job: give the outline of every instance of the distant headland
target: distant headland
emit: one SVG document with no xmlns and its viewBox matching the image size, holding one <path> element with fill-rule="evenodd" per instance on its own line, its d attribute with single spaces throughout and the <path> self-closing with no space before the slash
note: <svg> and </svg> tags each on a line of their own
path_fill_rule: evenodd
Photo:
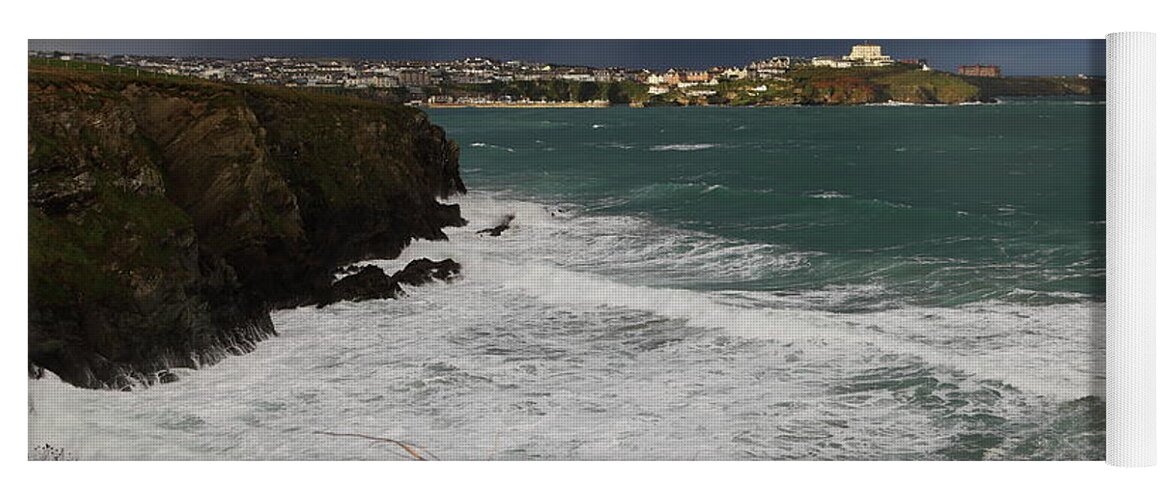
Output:
<svg viewBox="0 0 1171 500">
<path fill-rule="evenodd" d="M 664 70 L 571 66 L 477 58 L 446 61 L 398 61 L 327 58 L 264 57 L 241 59 L 186 57 L 113 56 L 30 51 L 30 64 L 117 72 L 152 73 L 170 76 L 291 87 L 425 107 L 545 107 L 568 108 L 591 107 L 848 105 L 890 103 L 927 104 L 955 104 L 993 101 L 999 97 L 1018 96 L 1105 95 L 1105 80 L 1097 76 L 1004 77 L 999 66 L 981 61 L 957 67 L 954 72 L 941 71 L 922 58 L 896 59 L 882 52 L 882 47 L 868 42 L 854 45 L 846 56 L 776 56 L 739 66 Z"/>
</svg>

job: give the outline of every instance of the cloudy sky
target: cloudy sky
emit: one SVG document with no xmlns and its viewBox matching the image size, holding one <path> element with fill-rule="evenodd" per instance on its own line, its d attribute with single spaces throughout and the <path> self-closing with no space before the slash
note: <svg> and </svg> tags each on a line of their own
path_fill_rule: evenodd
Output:
<svg viewBox="0 0 1171 500">
<path fill-rule="evenodd" d="M 191 56 L 238 58 L 254 56 L 284 56 L 446 60 L 477 56 L 508 60 L 513 59 L 571 65 L 664 69 L 669 67 L 692 68 L 739 65 L 776 55 L 811 56 L 847 54 L 853 45 L 863 40 L 29 40 L 29 49 L 108 54 Z M 869 40 L 883 46 L 884 52 L 898 59 L 925 58 L 934 68 L 950 71 L 963 64 L 997 64 L 1009 75 L 1105 75 L 1105 39 L 1090 40 Z"/>
</svg>

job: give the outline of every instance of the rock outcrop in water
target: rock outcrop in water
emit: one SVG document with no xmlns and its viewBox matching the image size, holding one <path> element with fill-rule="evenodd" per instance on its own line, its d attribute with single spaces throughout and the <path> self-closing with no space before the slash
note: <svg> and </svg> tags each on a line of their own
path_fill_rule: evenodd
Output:
<svg viewBox="0 0 1171 500">
<path fill-rule="evenodd" d="M 319 300 L 317 304 L 318 308 L 341 301 L 359 301 L 377 299 L 389 299 L 396 298 L 403 293 L 401 286 L 377 266 L 369 265 L 360 268 L 357 272 L 339 280 L 331 286 L 327 295 Z"/>
<path fill-rule="evenodd" d="M 392 276 L 388 276 L 379 266 L 369 265 L 360 268 L 354 273 L 339 280 L 331 286 L 327 295 L 319 300 L 317 306 L 321 307 L 341 301 L 358 301 L 376 299 L 390 299 L 397 298 L 403 294 L 402 284 L 417 286 L 434 281 L 452 281 L 459 273 L 462 266 L 449 258 L 438 262 L 423 258 L 411 261 L 403 270 L 397 272 Z"/>
<path fill-rule="evenodd" d="M 494 227 L 482 229 L 476 232 L 477 235 L 482 235 L 486 234 L 493 237 L 499 237 L 502 233 L 510 228 L 511 224 L 515 217 L 512 213 L 505 216 L 501 222 Z"/>
<path fill-rule="evenodd" d="M 441 261 L 435 261 L 425 258 L 420 258 L 413 261 L 392 276 L 392 279 L 398 283 L 417 286 L 434 281 L 452 281 L 460 272 L 462 266 L 451 259 L 445 259 Z"/>
<path fill-rule="evenodd" d="M 45 367 L 76 386 L 116 388 L 156 379 L 154 374 L 173 367 L 195 367 L 217 361 L 228 353 L 248 352 L 257 341 L 275 334 L 268 311 L 313 300 L 330 288 L 333 270 L 343 263 L 372 258 L 395 258 L 412 239 L 446 239 L 442 228 L 464 224 L 458 205 L 445 205 L 435 200 L 466 191 L 458 174 L 458 148 L 419 111 L 405 107 L 274 88 L 29 69 L 29 374 Z"/>
</svg>

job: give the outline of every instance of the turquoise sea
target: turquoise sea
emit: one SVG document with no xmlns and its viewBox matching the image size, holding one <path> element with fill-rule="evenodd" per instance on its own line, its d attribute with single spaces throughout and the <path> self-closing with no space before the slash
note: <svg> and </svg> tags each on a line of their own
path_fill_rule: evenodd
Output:
<svg viewBox="0 0 1171 500">
<path fill-rule="evenodd" d="M 1048 99 L 975 106 L 898 106 L 743 108 L 491 109 L 431 110 L 428 114 L 462 144 L 463 176 L 473 189 L 505 192 L 542 201 L 573 204 L 586 213 L 640 217 L 667 226 L 763 245 L 761 252 L 806 254 L 800 267 L 762 270 L 747 280 L 735 275 L 686 283 L 687 288 L 753 290 L 786 293 L 840 287 L 866 287 L 871 291 L 829 308 L 841 311 L 896 307 L 908 304 L 950 306 L 993 299 L 1034 305 L 1103 300 L 1105 283 L 1105 105 L 1073 99 Z"/>
<path fill-rule="evenodd" d="M 387 443 L 326 434 L 361 434 L 405 441 L 441 460 L 1103 460 L 1105 453 L 1104 363 L 1105 213 L 1104 104 L 1077 99 L 1033 99 L 969 106 L 593 109 L 436 109 L 426 111 L 461 147 L 461 171 L 470 193 L 456 198 L 469 225 L 446 230 L 449 241 L 414 241 L 398 259 L 372 262 L 393 273 L 414 258 L 453 259 L 463 264 L 462 279 L 409 289 L 406 298 L 276 311 L 272 317 L 281 336 L 261 343 L 255 352 L 196 371 L 178 371 L 179 381 L 125 394 L 82 390 L 51 379 L 30 380 L 30 403 L 42 417 L 30 424 L 30 443 L 50 443 L 81 459 L 412 459 Z M 496 237 L 476 233 L 511 218 L 511 227 Z"/>
</svg>

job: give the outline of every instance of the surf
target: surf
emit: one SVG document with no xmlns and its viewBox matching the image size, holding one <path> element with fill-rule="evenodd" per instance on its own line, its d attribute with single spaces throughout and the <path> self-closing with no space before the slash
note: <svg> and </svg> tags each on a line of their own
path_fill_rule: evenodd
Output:
<svg viewBox="0 0 1171 500">
<path fill-rule="evenodd" d="M 755 339 L 825 342 L 828 351 L 847 351 L 861 345 L 875 345 L 894 354 L 911 355 L 933 365 L 959 370 L 984 379 L 997 380 L 1041 396 L 1067 400 L 1089 395 L 1102 396 L 1103 385 L 1094 372 L 1103 340 L 1092 336 L 1090 328 L 1104 318 L 1104 307 L 1091 304 L 1071 304 L 1031 307 L 995 301 L 975 303 L 958 308 L 911 307 L 866 314 L 842 314 L 792 307 L 793 300 L 770 293 L 743 291 L 720 293 L 622 283 L 597 273 L 583 272 L 556 264 L 554 253 L 575 254 L 573 234 L 582 240 L 598 240 L 613 232 L 634 233 L 633 241 L 644 242 L 648 248 L 629 256 L 631 249 L 612 244 L 609 254 L 596 255 L 599 262 L 646 262 L 650 255 L 667 253 L 645 234 L 663 233 L 667 230 L 633 218 L 589 216 L 573 210 L 560 217 L 552 215 L 563 209 L 532 202 L 507 200 L 491 194 L 474 192 L 460 201 L 470 225 L 452 233 L 449 242 L 418 242 L 407 249 L 400 262 L 425 257 L 434 259 L 451 258 L 465 263 L 467 279 L 494 284 L 502 290 L 518 291 L 552 306 L 571 309 L 621 308 L 648 312 L 662 317 L 685 320 L 689 326 Z M 716 239 L 695 254 L 665 255 L 666 259 L 684 258 L 702 270 L 701 261 L 722 262 L 724 252 L 731 251 L 735 257 L 761 254 L 760 246 L 735 247 Z M 499 213 L 516 213 L 515 228 L 503 241 L 471 237 L 466 232 L 492 223 Z M 1006 344 L 986 351 L 980 348 L 956 349 L 943 346 L 970 338 L 989 338 L 995 332 Z M 1076 354 L 1040 349 L 1038 344 L 1059 340 L 1079 339 Z M 550 253 L 545 255 L 518 253 L 516 243 Z M 652 270 L 644 269 L 637 282 L 657 282 Z M 803 255 L 787 255 L 788 266 L 798 267 Z M 1016 335 L 1023 330 L 1042 336 L 1043 341 Z M 987 323 L 1004 325 L 998 330 L 988 331 Z M 717 264 L 710 269 L 727 271 L 727 266 Z M 1069 331 L 1084 331 L 1086 336 L 1069 335 Z M 504 256 L 523 256 L 522 263 Z"/>
</svg>

